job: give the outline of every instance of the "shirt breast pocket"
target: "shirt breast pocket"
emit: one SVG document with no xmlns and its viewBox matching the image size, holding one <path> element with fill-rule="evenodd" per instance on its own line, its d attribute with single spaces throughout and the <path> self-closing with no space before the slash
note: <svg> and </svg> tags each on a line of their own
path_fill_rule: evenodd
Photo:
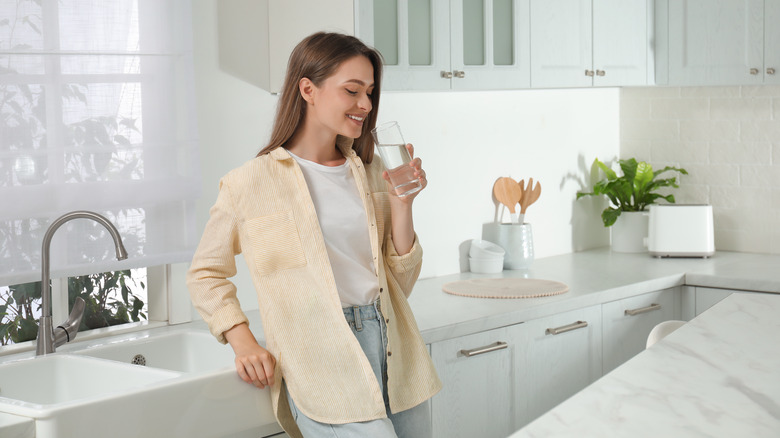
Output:
<svg viewBox="0 0 780 438">
<path fill-rule="evenodd" d="M 266 275 L 277 271 L 302 267 L 306 265 L 306 260 L 298 230 L 291 210 L 254 218 L 245 222 L 246 230 L 254 256 L 255 265 L 260 275 Z"/>
</svg>

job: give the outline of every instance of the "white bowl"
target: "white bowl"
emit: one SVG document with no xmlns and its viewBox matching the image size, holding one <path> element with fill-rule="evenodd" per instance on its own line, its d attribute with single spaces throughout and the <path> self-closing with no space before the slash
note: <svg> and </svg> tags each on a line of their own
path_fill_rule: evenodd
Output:
<svg viewBox="0 0 780 438">
<path fill-rule="evenodd" d="M 503 258 L 505 254 L 505 250 L 500 246 L 490 241 L 479 239 L 473 239 L 469 251 L 469 257 L 484 259 L 489 258 Z"/>
<path fill-rule="evenodd" d="M 503 257 L 479 258 L 469 257 L 470 271 L 476 273 L 484 273 L 488 274 L 499 273 L 503 271 L 503 264 L 504 260 Z"/>
</svg>

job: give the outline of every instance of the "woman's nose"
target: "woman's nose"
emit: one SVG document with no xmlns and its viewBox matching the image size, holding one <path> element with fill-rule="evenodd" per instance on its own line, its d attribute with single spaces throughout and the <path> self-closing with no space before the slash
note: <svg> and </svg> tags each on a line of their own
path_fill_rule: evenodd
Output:
<svg viewBox="0 0 780 438">
<path fill-rule="evenodd" d="M 372 103 L 370 97 L 366 95 L 362 95 L 364 96 L 359 100 L 358 107 L 359 105 L 360 109 L 366 111 L 366 112 L 370 112 L 372 108 Z"/>
</svg>

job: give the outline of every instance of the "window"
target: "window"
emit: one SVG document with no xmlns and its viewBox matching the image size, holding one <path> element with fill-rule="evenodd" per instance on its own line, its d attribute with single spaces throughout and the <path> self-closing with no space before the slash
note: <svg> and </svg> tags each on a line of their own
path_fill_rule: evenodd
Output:
<svg viewBox="0 0 780 438">
<path fill-rule="evenodd" d="M 147 321 L 149 312 L 146 284 L 146 268 L 140 268 L 82 275 L 66 278 L 67 286 L 68 308 L 72 308 L 76 296 L 85 300 L 86 304 L 79 331 L 91 330 L 120 325 Z M 41 281 L 16 285 L 0 287 L 0 346 L 14 344 L 33 340 L 37 337 L 39 319 L 41 315 Z M 63 322 L 65 317 L 60 317 L 56 322 Z"/>
<path fill-rule="evenodd" d="M 123 262 L 115 261 L 112 241 L 103 226 L 83 219 L 68 222 L 57 231 L 51 245 L 51 278 L 64 280 L 88 276 L 99 283 L 99 278 L 117 278 L 117 282 L 134 280 L 140 269 L 189 260 L 198 238 L 194 221 L 194 203 L 200 187 L 194 114 L 190 2 L 149 0 L 0 0 L 0 206 L 0 266 L 0 301 L 0 308 L 9 319 L 8 296 L 41 278 L 41 242 L 48 225 L 59 216 L 72 210 L 90 210 L 102 214 L 118 228 L 130 258 Z M 114 299 L 124 303 L 121 286 L 118 297 L 104 297 L 123 311 Z M 33 314 L 38 304 L 28 303 Z"/>
</svg>

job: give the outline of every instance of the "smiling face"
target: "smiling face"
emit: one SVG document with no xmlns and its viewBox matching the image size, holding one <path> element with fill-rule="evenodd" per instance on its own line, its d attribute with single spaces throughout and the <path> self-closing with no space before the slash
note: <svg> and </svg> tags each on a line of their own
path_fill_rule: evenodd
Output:
<svg viewBox="0 0 780 438">
<path fill-rule="evenodd" d="M 351 138 L 357 138 L 361 136 L 365 118 L 372 109 L 371 94 L 374 88 L 374 72 L 373 67 L 369 59 L 363 56 L 356 56 L 343 62 L 331 76 L 324 80 L 320 86 L 315 85 L 306 79 L 302 80 L 300 90 L 307 103 L 305 126 L 320 131 L 321 135 L 335 136 L 340 135 Z"/>
</svg>

